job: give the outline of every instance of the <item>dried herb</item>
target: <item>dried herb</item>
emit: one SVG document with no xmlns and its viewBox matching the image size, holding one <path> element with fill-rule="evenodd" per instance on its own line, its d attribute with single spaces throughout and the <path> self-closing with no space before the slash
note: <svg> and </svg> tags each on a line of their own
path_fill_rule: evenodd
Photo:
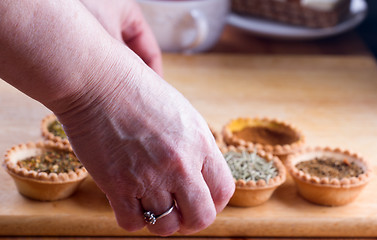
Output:
<svg viewBox="0 0 377 240">
<path fill-rule="evenodd" d="M 25 168 L 28 170 L 33 170 L 38 172 L 55 173 L 67 173 L 71 170 L 74 171 L 79 168 L 83 167 L 81 163 L 79 162 L 77 158 L 73 153 L 66 151 L 46 151 L 40 155 L 27 158 L 28 159 L 21 160 L 17 162 L 18 166 Z"/>
<path fill-rule="evenodd" d="M 60 122 L 57 120 L 55 120 L 55 121 L 51 123 L 48 127 L 48 131 L 52 133 L 54 136 L 58 136 L 64 139 L 64 138 L 68 138 L 67 137 Z"/>
<path fill-rule="evenodd" d="M 259 156 L 256 152 L 250 153 L 246 151 L 238 152 L 230 151 L 226 153 L 225 152 L 224 157 L 227 162 L 230 169 L 234 178 L 238 180 L 242 179 L 246 181 L 257 181 L 261 179 L 265 180 L 267 184 L 270 179 L 276 177 L 278 174 L 277 168 L 274 166 L 273 161 L 267 161 L 263 158 Z"/>
<path fill-rule="evenodd" d="M 296 168 L 304 172 L 314 176 L 321 177 L 337 178 L 338 179 L 356 177 L 364 173 L 363 169 L 354 162 L 350 162 L 346 159 L 340 160 L 341 159 L 323 158 L 317 158 L 307 161 L 299 162 L 301 163 L 296 164 Z"/>
</svg>

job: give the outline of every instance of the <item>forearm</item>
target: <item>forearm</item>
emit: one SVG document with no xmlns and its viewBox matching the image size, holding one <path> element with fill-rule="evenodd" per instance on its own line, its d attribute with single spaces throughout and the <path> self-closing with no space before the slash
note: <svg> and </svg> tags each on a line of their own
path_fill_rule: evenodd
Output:
<svg viewBox="0 0 377 240">
<path fill-rule="evenodd" d="M 233 193 L 234 185 L 233 179 L 206 122 L 187 100 L 176 90 L 145 65 L 141 59 L 125 45 L 111 37 L 77 0 L 1 0 L 0 8 L 0 77 L 30 96 L 41 102 L 55 113 L 62 124 L 76 155 L 84 165 L 100 188 L 105 192 L 114 210 L 119 225 L 130 231 L 141 229 L 146 224 L 143 217 L 144 210 L 149 210 L 158 214 L 171 207 L 173 201 L 178 206 L 169 215 L 148 227 L 151 232 L 166 236 L 178 231 L 187 234 L 202 230 L 214 221 L 217 212 L 222 210 Z M 146 49 L 157 49 L 157 53 L 150 52 L 145 55 L 160 58 L 158 49 L 149 32 L 144 38 L 139 34 L 130 35 L 144 39 L 132 43 L 145 43 L 138 49 L 142 53 Z M 140 14 L 136 14 L 128 26 L 131 30 L 140 26 Z M 131 16 L 134 2 L 130 0 L 125 0 L 130 5 L 129 12 Z M 156 69 L 160 69 L 158 61 L 153 61 Z"/>
<path fill-rule="evenodd" d="M 110 37 L 100 25 L 86 10 L 78 1 L 69 0 L 65 1 L 29 1 L 5 0 L 0 2 L 0 62 L 0 77 L 23 92 L 42 103 L 54 111 L 64 111 L 62 103 L 75 101 L 80 95 L 94 87 L 101 77 L 98 73 L 105 74 L 110 72 L 112 68 L 117 67 L 114 58 L 118 43 Z M 127 75 L 129 70 L 123 69 L 121 73 Z M 129 64 L 121 64 L 125 67 Z"/>
</svg>

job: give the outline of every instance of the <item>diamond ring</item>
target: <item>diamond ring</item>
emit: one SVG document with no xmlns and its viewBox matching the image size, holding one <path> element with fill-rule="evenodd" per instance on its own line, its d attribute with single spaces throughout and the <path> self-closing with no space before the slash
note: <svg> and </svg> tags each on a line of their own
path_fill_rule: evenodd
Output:
<svg viewBox="0 0 377 240">
<path fill-rule="evenodd" d="M 158 219 L 160 219 L 166 216 L 172 212 L 174 208 L 175 204 L 175 201 L 172 206 L 165 212 L 159 215 L 155 215 L 153 212 L 149 211 L 145 211 L 144 214 L 144 220 L 148 223 L 152 225 L 154 225 Z"/>
</svg>

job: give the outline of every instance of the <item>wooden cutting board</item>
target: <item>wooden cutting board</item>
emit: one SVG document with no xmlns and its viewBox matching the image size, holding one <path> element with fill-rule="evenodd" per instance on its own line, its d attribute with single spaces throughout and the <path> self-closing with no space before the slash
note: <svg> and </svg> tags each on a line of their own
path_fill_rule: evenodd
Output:
<svg viewBox="0 0 377 240">
<path fill-rule="evenodd" d="M 317 145 L 346 148 L 358 152 L 371 162 L 377 174 L 377 65 L 371 57 L 299 56 L 208 55 L 183 56 L 175 55 L 164 55 L 165 79 L 183 93 L 215 129 L 220 130 L 224 124 L 233 118 L 243 116 L 266 116 L 291 122 L 302 129 L 307 139 L 307 145 L 313 146 Z M 325 207 L 312 204 L 302 199 L 297 193 L 292 181 L 289 177 L 287 182 L 277 190 L 269 201 L 261 206 L 250 208 L 227 207 L 210 227 L 195 236 L 340 236 L 377 237 L 377 181 L 375 177 L 354 202 L 346 206 L 338 207 Z M 55 202 L 40 202 L 27 199 L 19 195 L 12 180 L 3 169 L 0 169 L 0 235 L 137 236 L 148 236 L 146 229 L 132 233 L 126 232 L 117 226 L 113 213 L 105 197 L 98 189 L 91 179 L 86 180 L 77 193 L 69 199 Z M 0 152 L 4 152 L 14 144 L 41 139 L 40 132 L 40 121 L 49 111 L 38 103 L 22 94 L 5 83 L 0 81 Z"/>
</svg>

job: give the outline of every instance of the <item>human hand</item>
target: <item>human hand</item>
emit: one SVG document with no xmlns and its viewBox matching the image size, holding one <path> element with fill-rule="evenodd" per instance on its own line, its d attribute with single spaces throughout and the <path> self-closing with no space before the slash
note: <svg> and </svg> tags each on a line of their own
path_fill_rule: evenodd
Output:
<svg viewBox="0 0 377 240">
<path fill-rule="evenodd" d="M 57 114 L 78 156 L 101 189 L 105 192 L 115 212 L 118 224 L 130 232 L 145 227 L 143 212 L 149 210 L 156 214 L 160 214 L 170 208 L 175 199 L 177 206 L 172 213 L 161 219 L 154 225 L 147 225 L 150 232 L 162 235 L 170 235 L 177 231 L 187 234 L 204 229 L 214 221 L 216 214 L 224 208 L 234 191 L 234 182 L 226 163 L 221 154 L 206 123 L 200 115 L 180 93 L 135 59 L 127 72 L 121 64 L 110 63 L 113 69 L 98 76 L 86 87 L 87 93 L 71 105 L 72 110 Z M 112 60 L 130 59 L 131 51 L 125 56 L 123 50 L 112 56 Z"/>
<path fill-rule="evenodd" d="M 83 4 L 97 19 L 112 37 L 124 43 L 136 53 L 149 66 L 160 75 L 162 76 L 163 72 L 162 65 L 161 52 L 150 28 L 144 19 L 138 5 L 132 0 L 80 0 Z"/>
<path fill-rule="evenodd" d="M 92 176 L 96 183 L 106 194 L 114 210 L 119 225 L 130 231 L 137 230 L 145 226 L 143 213 L 146 209 L 159 214 L 169 209 L 175 199 L 178 207 L 171 213 L 148 227 L 151 232 L 161 235 L 170 235 L 177 231 L 187 234 L 201 230 L 213 222 L 217 213 L 223 209 L 233 193 L 235 186 L 230 172 L 205 122 L 201 116 L 180 93 L 164 81 L 153 71 L 130 49 L 112 37 L 99 25 L 97 20 L 77 1 L 36 1 L 9 0 L 0 2 L 0 9 L 3 13 L 4 21 L 0 21 L 0 40 L 2 47 L 0 51 L 0 74 L 2 78 L 28 95 L 42 103 L 56 114 L 63 125 L 76 154 Z"/>
</svg>

